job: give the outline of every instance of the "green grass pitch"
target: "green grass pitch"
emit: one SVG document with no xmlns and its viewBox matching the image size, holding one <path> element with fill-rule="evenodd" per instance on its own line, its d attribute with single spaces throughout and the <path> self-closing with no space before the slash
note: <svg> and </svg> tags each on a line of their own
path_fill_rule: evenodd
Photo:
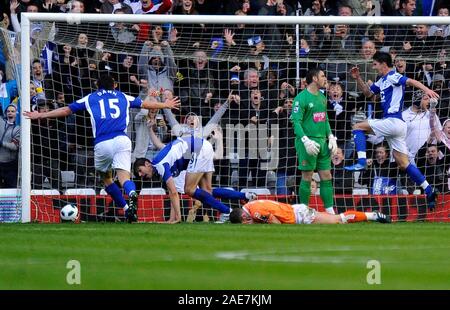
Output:
<svg viewBox="0 0 450 310">
<path fill-rule="evenodd" d="M 4 224 L 0 225 L 0 289 L 201 289 L 365 289 L 450 289 L 450 225 L 442 223 L 398 223 L 387 225 L 372 223 L 341 225 L 270 225 L 188 224 L 171 225 L 157 224 Z M 79 260 L 81 269 L 81 285 L 69 285 L 66 281 L 67 270 L 66 265 L 69 260 Z M 368 285 L 366 278 L 371 269 L 366 267 L 369 260 L 380 261 L 380 284 Z"/>
</svg>

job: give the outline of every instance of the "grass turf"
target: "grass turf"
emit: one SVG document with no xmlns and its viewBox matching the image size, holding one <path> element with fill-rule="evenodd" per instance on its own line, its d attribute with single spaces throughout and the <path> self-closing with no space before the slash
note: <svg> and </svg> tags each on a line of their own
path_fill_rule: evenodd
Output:
<svg viewBox="0 0 450 310">
<path fill-rule="evenodd" d="M 0 289 L 245 289 L 450 289 L 450 225 L 441 223 L 399 223 L 388 225 L 370 223 L 343 225 L 274 225 L 186 224 L 174 225 L 152 224 L 0 224 Z M 81 263 L 81 285 L 67 285 L 67 262 L 74 259 Z M 366 263 L 370 260 L 378 260 L 381 265 L 381 285 L 368 285 L 366 279 L 369 271 Z"/>
</svg>

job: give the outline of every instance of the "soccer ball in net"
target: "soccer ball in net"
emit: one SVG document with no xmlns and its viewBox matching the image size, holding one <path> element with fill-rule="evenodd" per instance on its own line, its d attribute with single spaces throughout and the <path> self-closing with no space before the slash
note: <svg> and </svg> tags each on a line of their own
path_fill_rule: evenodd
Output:
<svg viewBox="0 0 450 310">
<path fill-rule="evenodd" d="M 72 221 L 72 222 L 76 221 L 76 220 L 78 216 L 78 209 L 75 205 L 71 204 L 67 204 L 62 208 L 60 212 L 60 216 L 62 221 Z"/>
</svg>

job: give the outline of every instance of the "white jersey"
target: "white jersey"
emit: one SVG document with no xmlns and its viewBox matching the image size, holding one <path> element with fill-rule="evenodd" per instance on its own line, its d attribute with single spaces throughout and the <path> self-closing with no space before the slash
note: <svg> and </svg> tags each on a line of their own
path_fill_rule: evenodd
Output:
<svg viewBox="0 0 450 310">
<path fill-rule="evenodd" d="M 407 125 L 406 143 L 408 148 L 408 156 L 411 163 L 415 163 L 415 157 L 420 148 L 425 144 L 431 133 L 430 122 L 431 113 L 429 111 L 421 112 L 417 113 L 412 111 L 411 107 L 406 110 L 402 112 L 402 116 Z M 442 127 L 438 118 L 436 114 L 435 124 L 437 124 L 438 129 L 442 131 Z"/>
</svg>

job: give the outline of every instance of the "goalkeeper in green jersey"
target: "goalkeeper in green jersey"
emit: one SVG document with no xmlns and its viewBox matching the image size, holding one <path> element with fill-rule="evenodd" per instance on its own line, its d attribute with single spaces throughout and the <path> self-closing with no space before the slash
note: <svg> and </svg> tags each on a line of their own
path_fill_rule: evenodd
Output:
<svg viewBox="0 0 450 310">
<path fill-rule="evenodd" d="M 330 150 L 333 155 L 337 149 L 337 144 L 336 139 L 332 133 L 328 119 L 327 112 L 327 100 L 320 90 L 326 86 L 327 80 L 324 72 L 319 69 L 311 69 L 306 76 L 307 87 L 295 97 L 293 104 L 291 118 L 296 136 L 295 145 L 299 164 L 298 169 L 302 171 L 302 178 L 299 189 L 300 202 L 308 206 L 311 193 L 311 181 L 314 171 L 317 170 L 320 177 L 320 194 L 326 210 L 329 214 L 334 214 L 333 203 L 334 205 L 333 189 L 331 179 L 331 159 Z"/>
</svg>

